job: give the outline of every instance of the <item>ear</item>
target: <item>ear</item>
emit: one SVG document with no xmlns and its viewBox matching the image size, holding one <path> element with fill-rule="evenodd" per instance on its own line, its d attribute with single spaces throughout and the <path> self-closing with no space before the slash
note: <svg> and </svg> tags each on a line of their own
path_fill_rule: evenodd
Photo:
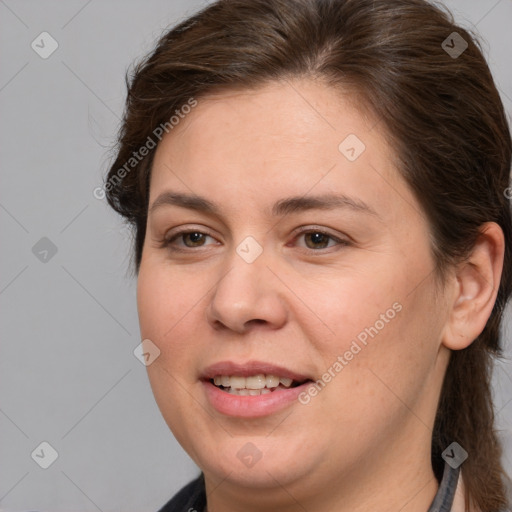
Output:
<svg viewBox="0 0 512 512">
<path fill-rule="evenodd" d="M 482 332 L 490 316 L 496 300 L 502 272 L 505 246 L 504 235 L 499 225 L 492 221 L 481 226 L 479 236 L 469 257 L 458 265 L 454 272 L 453 279 L 449 285 L 453 292 L 447 305 L 450 309 L 448 319 L 443 332 L 442 342 L 444 346 L 452 350 L 461 350 L 470 345 Z"/>
</svg>

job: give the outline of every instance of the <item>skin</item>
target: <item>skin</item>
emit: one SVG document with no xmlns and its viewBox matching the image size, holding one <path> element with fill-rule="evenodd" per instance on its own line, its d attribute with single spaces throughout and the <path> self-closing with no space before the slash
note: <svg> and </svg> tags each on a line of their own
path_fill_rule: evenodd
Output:
<svg viewBox="0 0 512 512">
<path fill-rule="evenodd" d="M 254 90 L 231 91 L 204 98 L 158 145 L 152 172 L 149 205 L 164 191 L 195 193 L 221 205 L 219 217 L 170 204 L 150 212 L 138 280 L 137 298 L 142 339 L 151 339 L 162 353 L 147 370 L 156 401 L 173 434 L 205 474 L 209 512 L 260 511 L 426 511 L 439 487 L 430 466 L 430 441 L 439 395 L 450 352 L 468 346 L 484 328 L 493 306 L 503 258 L 503 234 L 496 224 L 483 225 L 481 237 L 467 263 L 452 270 L 442 285 L 436 278 L 428 224 L 418 202 L 399 174 L 381 124 L 358 110 L 346 95 L 310 78 L 287 82 L 274 82 Z M 297 402 L 278 413 L 260 418 L 246 419 L 224 416 L 211 407 L 199 377 L 206 366 L 221 361 L 267 361 L 319 378 L 346 352 L 357 335 L 374 324 L 396 302 L 402 309 L 306 406 Z M 275 219 L 268 211 L 276 201 L 291 196 L 310 196 L 325 193 L 342 194 L 366 203 L 376 215 L 346 207 L 296 212 Z M 348 134 L 356 134 L 367 148 L 354 162 L 349 161 L 337 148 Z M 263 253 L 250 265 L 236 253 L 236 247 L 249 235 L 261 245 Z M 254 444 L 263 456 L 254 466 L 246 467 L 236 454 L 248 441 Z M 173 236 L 178 228 L 207 234 L 203 238 L 177 237 L 171 247 L 162 247 L 162 241 Z M 318 228 L 347 243 L 315 238 Z M 310 235 L 297 233 L 298 227 L 306 227 Z"/>
</svg>

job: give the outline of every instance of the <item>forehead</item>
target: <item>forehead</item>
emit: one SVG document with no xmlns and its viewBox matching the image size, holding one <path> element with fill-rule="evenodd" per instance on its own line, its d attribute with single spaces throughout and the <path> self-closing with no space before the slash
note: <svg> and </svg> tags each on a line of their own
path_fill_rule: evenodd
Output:
<svg viewBox="0 0 512 512">
<path fill-rule="evenodd" d="M 215 156 L 220 157 L 228 151 L 236 149 L 236 143 L 243 144 L 244 151 L 249 151 L 253 157 L 258 155 L 268 160 L 272 155 L 267 151 L 273 146 L 278 152 L 276 157 L 286 152 L 290 159 L 300 159 L 309 153 L 319 159 L 325 154 L 316 151 L 320 146 L 328 150 L 326 157 L 336 158 L 340 156 L 338 146 L 344 137 L 350 133 L 366 139 L 372 145 L 379 144 L 380 150 L 385 149 L 378 132 L 372 133 L 370 141 L 368 135 L 376 121 L 357 109 L 350 97 L 320 82 L 305 79 L 292 81 L 271 82 L 256 89 L 226 91 L 207 96 L 198 100 L 198 105 L 178 123 L 160 145 L 180 146 L 180 153 L 189 157 L 204 156 L 202 149 L 215 150 Z M 258 152 L 262 146 L 267 150 L 262 156 Z M 189 145 L 191 137 L 199 144 Z M 224 144 L 216 146 L 221 139 Z"/>
<path fill-rule="evenodd" d="M 199 99 L 196 107 L 179 122 L 162 140 L 157 149 L 153 165 L 150 190 L 150 204 L 165 188 L 203 195 L 219 196 L 228 210 L 235 202 L 267 201 L 272 203 L 283 195 L 304 195 L 311 191 L 318 193 L 338 192 L 350 195 L 366 196 L 365 202 L 381 203 L 383 209 L 399 196 L 408 195 L 407 188 L 394 166 L 394 154 L 375 120 L 357 109 L 351 99 L 332 88 L 311 79 L 270 83 L 256 90 L 227 91 Z"/>
</svg>

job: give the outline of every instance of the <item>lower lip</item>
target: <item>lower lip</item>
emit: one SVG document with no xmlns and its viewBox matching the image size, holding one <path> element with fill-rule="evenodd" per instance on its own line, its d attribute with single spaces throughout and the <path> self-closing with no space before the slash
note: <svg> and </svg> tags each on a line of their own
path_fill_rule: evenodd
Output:
<svg viewBox="0 0 512 512">
<path fill-rule="evenodd" d="M 212 406 L 219 412 L 228 416 L 248 418 L 253 418 L 267 416 L 282 410 L 295 402 L 298 403 L 298 396 L 312 383 L 308 382 L 296 387 L 287 389 L 281 389 L 261 395 L 253 396 L 243 396 L 231 394 L 220 389 L 208 381 L 203 381 L 205 388 L 206 394 Z"/>
</svg>

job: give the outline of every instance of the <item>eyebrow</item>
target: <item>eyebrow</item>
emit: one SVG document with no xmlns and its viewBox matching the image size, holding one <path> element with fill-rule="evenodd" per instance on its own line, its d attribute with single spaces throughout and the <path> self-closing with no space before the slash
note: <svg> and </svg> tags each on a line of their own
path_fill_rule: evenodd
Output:
<svg viewBox="0 0 512 512">
<path fill-rule="evenodd" d="M 315 196 L 294 196 L 282 199 L 276 202 L 271 208 L 270 213 L 273 217 L 277 217 L 300 212 L 317 209 L 322 210 L 327 210 L 337 208 L 344 208 L 359 212 L 379 217 L 375 210 L 362 201 L 345 195 L 324 194 Z M 189 209 L 216 216 L 222 216 L 221 208 L 218 204 L 198 195 L 167 191 L 158 196 L 152 204 L 148 213 L 151 214 L 156 210 L 164 206 L 176 206 Z"/>
</svg>

